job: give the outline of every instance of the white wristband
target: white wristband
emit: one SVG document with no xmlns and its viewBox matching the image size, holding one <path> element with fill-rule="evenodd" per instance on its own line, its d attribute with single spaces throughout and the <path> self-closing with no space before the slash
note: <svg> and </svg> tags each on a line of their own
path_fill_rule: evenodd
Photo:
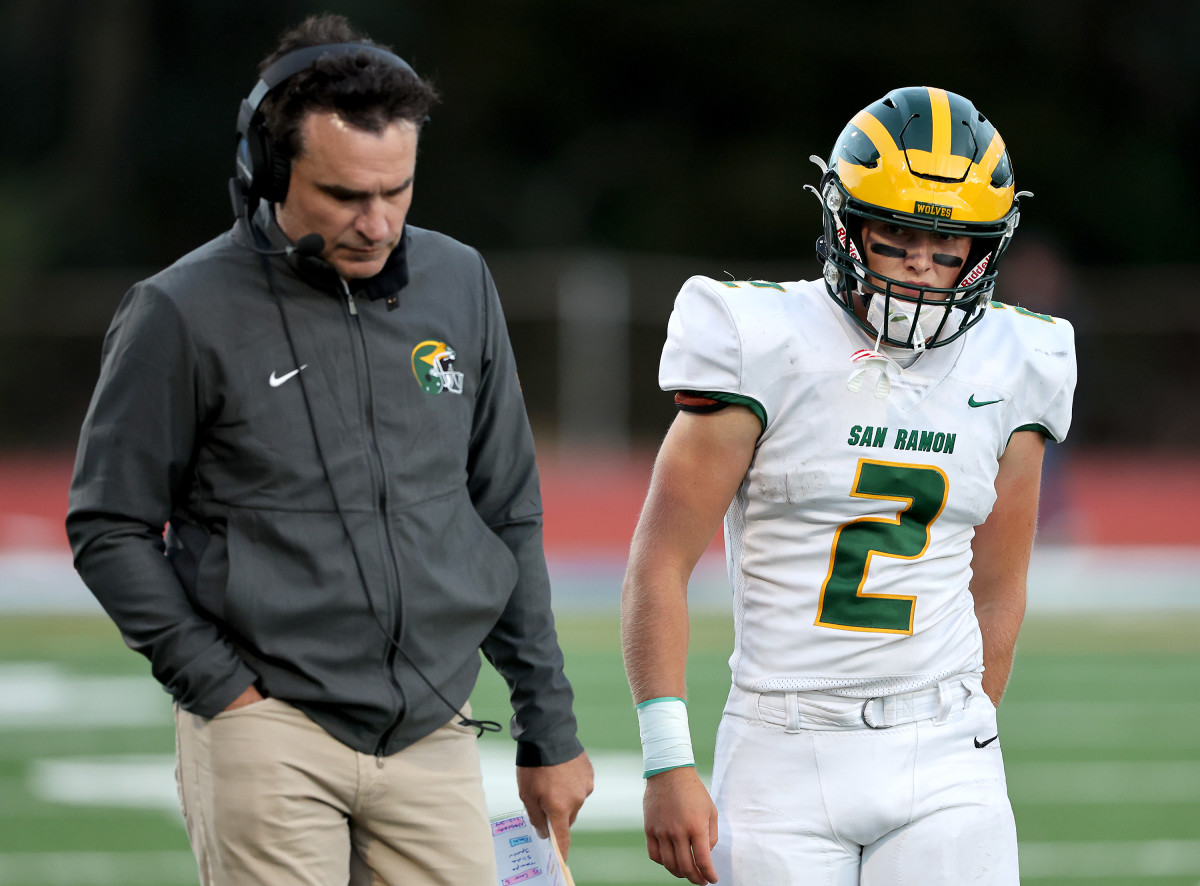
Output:
<svg viewBox="0 0 1200 886">
<path fill-rule="evenodd" d="M 644 779 L 667 770 L 695 765 L 691 743 L 686 704 L 684 700 L 674 697 L 661 697 L 644 701 L 636 706 L 638 716 L 643 755 Z"/>
</svg>

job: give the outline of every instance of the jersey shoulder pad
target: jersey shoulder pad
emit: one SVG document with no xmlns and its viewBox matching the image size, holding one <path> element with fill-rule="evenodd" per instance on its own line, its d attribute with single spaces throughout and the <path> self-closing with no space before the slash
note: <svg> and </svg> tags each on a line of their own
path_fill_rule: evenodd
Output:
<svg viewBox="0 0 1200 886">
<path fill-rule="evenodd" d="M 1038 429 L 1059 443 L 1065 438 L 1070 424 L 1077 370 L 1073 327 L 1067 320 L 992 300 L 988 308 L 988 315 L 975 332 L 984 331 L 991 356 L 1001 360 L 1022 401 L 1022 417 L 1017 429 Z"/>
<path fill-rule="evenodd" d="M 698 276 L 688 279 L 676 297 L 660 364 L 659 384 L 666 391 L 681 390 L 731 395 L 746 402 L 764 421 L 771 412 L 769 385 L 772 356 L 787 339 L 786 324 L 781 321 L 786 300 L 795 298 L 789 284 L 760 281 L 720 281 Z"/>
</svg>

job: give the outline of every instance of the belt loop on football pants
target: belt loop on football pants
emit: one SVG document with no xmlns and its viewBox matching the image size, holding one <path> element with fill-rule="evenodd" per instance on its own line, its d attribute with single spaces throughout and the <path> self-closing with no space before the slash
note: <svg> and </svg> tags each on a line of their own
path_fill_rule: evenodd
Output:
<svg viewBox="0 0 1200 886">
<path fill-rule="evenodd" d="M 799 693 L 792 691 L 784 694 L 786 717 L 785 733 L 796 733 L 800 732 Z"/>
<path fill-rule="evenodd" d="M 945 722 L 950 713 L 954 700 L 951 689 L 962 684 L 958 681 L 951 682 L 943 681 L 936 684 L 937 696 L 937 710 L 934 720 L 934 724 L 941 724 Z"/>
</svg>

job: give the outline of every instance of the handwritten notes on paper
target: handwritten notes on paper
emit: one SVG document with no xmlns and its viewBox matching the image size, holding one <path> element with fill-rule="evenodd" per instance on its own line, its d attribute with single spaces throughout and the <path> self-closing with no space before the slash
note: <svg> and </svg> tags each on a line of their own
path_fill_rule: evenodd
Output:
<svg viewBox="0 0 1200 886">
<path fill-rule="evenodd" d="M 539 837 L 523 811 L 492 817 L 491 824 L 498 875 L 498 886 L 575 886 L 552 840 Z"/>
</svg>

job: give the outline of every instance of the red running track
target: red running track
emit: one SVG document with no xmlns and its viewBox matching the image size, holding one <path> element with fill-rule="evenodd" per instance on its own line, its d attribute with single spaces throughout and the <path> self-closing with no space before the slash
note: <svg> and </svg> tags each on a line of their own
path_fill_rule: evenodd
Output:
<svg viewBox="0 0 1200 886">
<path fill-rule="evenodd" d="M 1044 542 L 1089 545 L 1159 545 L 1200 547 L 1200 457 L 1187 455 L 1153 455 L 1134 453 L 1073 453 L 1048 462 L 1043 499 L 1042 529 Z M 545 453 L 539 457 L 545 512 L 545 544 L 550 555 L 583 555 L 624 556 L 649 482 L 653 453 L 640 451 L 627 455 L 582 451 Z M 0 549 L 67 549 L 63 524 L 71 471 L 71 455 L 14 454 L 0 455 Z"/>
</svg>

